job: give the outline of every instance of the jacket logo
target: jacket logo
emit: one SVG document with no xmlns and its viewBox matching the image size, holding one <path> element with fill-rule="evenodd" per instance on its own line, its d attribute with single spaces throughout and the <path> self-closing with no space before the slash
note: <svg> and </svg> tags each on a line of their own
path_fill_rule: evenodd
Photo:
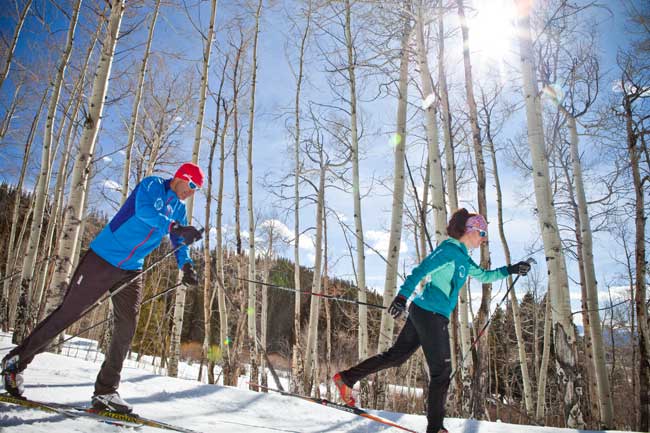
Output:
<svg viewBox="0 0 650 433">
<path fill-rule="evenodd" d="M 460 278 L 464 278 L 465 276 L 465 271 L 466 273 L 465 267 L 461 265 L 458 269 L 458 275 Z"/>
<path fill-rule="evenodd" d="M 163 200 L 160 198 L 158 198 L 154 203 L 154 208 L 159 211 L 163 208 L 164 204 Z"/>
</svg>

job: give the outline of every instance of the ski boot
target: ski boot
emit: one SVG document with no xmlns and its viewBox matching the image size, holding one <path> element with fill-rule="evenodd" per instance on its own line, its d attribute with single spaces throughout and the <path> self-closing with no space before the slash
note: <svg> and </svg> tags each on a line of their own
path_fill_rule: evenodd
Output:
<svg viewBox="0 0 650 433">
<path fill-rule="evenodd" d="M 91 400 L 92 408 L 100 410 L 106 410 L 118 413 L 127 414 L 132 414 L 133 406 L 121 398 L 117 392 L 111 392 L 113 393 L 94 395 Z"/>
<path fill-rule="evenodd" d="M 22 373 L 18 369 L 18 364 L 19 358 L 18 354 L 2 360 L 0 376 L 2 375 L 4 387 L 6 392 L 15 397 L 21 397 L 25 390 L 24 386 Z"/>
<path fill-rule="evenodd" d="M 355 406 L 356 402 L 352 394 L 352 387 L 351 387 L 345 383 L 340 373 L 336 373 L 333 377 L 334 384 L 335 384 L 339 392 L 342 399 L 346 405 L 351 406 Z"/>
</svg>

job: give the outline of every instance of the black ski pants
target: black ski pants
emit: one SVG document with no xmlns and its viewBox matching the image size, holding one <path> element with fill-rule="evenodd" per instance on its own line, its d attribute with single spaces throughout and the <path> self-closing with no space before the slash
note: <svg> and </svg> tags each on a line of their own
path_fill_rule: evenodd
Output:
<svg viewBox="0 0 650 433">
<path fill-rule="evenodd" d="M 81 259 L 72 277 L 62 302 L 57 308 L 35 327 L 33 331 L 5 357 L 19 356 L 18 369 L 23 371 L 36 355 L 46 350 L 56 336 L 82 317 L 83 313 L 108 291 L 116 289 L 123 283 L 138 275 L 141 271 L 130 271 L 117 268 L 100 257 L 90 249 Z M 140 276 L 111 298 L 113 306 L 113 329 L 111 342 L 95 383 L 95 394 L 106 394 L 116 391 L 119 385 L 121 370 L 135 332 L 138 312 L 142 295 L 142 279 Z"/>
<path fill-rule="evenodd" d="M 447 391 L 450 383 L 451 365 L 448 326 L 448 319 L 442 315 L 423 309 L 412 303 L 409 309 L 409 317 L 392 347 L 385 351 L 363 361 L 359 364 L 340 373 L 344 382 L 351 387 L 358 381 L 371 374 L 387 368 L 399 366 L 404 363 L 421 345 L 429 368 L 430 383 L 427 399 L 427 417 L 428 423 L 427 432 L 436 432 L 443 427 Z"/>
</svg>

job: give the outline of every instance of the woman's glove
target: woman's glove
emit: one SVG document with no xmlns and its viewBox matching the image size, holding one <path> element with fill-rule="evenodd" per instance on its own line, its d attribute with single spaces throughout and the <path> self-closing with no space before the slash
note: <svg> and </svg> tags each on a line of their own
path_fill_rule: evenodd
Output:
<svg viewBox="0 0 650 433">
<path fill-rule="evenodd" d="M 530 263 L 529 263 L 525 261 L 520 261 L 519 263 L 513 264 L 507 266 L 507 270 L 509 274 L 516 274 L 524 276 L 526 276 L 529 271 L 530 271 L 531 267 Z"/>
<path fill-rule="evenodd" d="M 407 299 L 402 295 L 397 295 L 392 302 L 388 308 L 388 313 L 395 319 L 399 318 L 406 310 L 406 305 Z"/>
</svg>

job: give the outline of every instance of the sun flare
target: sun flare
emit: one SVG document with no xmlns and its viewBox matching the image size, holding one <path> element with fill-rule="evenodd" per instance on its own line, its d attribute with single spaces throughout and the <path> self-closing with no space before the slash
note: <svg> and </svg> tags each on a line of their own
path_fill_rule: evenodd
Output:
<svg viewBox="0 0 650 433">
<path fill-rule="evenodd" d="M 514 23 L 515 11 L 512 0 L 476 0 L 472 3 L 475 11 L 474 15 L 468 14 L 469 39 L 470 48 L 473 55 L 478 55 L 488 61 L 500 61 L 509 56 L 512 50 L 512 43 L 515 33 Z"/>
</svg>

